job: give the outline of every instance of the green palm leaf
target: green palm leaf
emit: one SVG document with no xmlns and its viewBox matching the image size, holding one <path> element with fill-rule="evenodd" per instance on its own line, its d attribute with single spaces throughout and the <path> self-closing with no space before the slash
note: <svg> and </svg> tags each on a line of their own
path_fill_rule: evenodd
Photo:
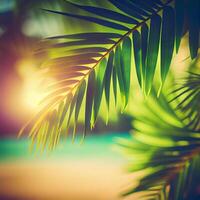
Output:
<svg viewBox="0 0 200 200">
<path fill-rule="evenodd" d="M 193 171 L 198 169 L 200 165 L 200 160 L 199 156 L 200 152 L 200 133 L 199 126 L 200 120 L 199 115 L 200 107 L 199 109 L 200 95 L 199 85 L 200 78 L 199 74 L 190 73 L 190 74 L 183 85 L 172 93 L 176 93 L 171 104 L 162 93 L 158 99 L 155 92 L 144 102 L 139 106 L 140 108 L 135 114 L 135 120 L 133 123 L 134 130 L 132 140 L 119 140 L 120 150 L 129 158 L 130 162 L 128 169 L 132 172 L 144 171 L 143 175 L 139 178 L 139 184 L 125 192 L 124 195 L 135 194 L 140 192 L 141 196 L 141 200 L 146 194 L 154 199 L 161 199 L 184 200 L 189 199 L 191 188 L 187 186 L 190 185 L 187 183 L 193 179 L 192 175 L 196 176 Z M 152 190 L 154 190 L 154 194 L 152 195 Z M 178 110 L 174 110 L 175 106 Z"/>
<path fill-rule="evenodd" d="M 80 105 L 82 100 L 86 98 L 85 114 L 85 130 L 91 129 L 97 117 L 101 102 L 103 89 L 106 89 L 106 99 L 109 100 L 110 92 L 110 77 L 112 77 L 113 91 L 116 102 L 117 100 L 118 84 L 122 98 L 123 107 L 127 106 L 130 90 L 130 84 L 131 60 L 135 60 L 136 69 L 139 82 L 145 94 L 150 94 L 159 55 L 159 49 L 161 45 L 161 74 L 162 82 L 164 83 L 169 69 L 174 49 L 174 42 L 176 39 L 177 49 L 180 43 L 184 23 L 182 23 L 183 17 L 177 17 L 176 15 L 182 13 L 182 9 L 187 3 L 187 1 L 182 2 L 173 0 L 147 0 L 143 1 L 137 0 L 127 0 L 123 1 L 117 0 L 107 0 L 113 6 L 109 9 L 92 6 L 76 4 L 67 1 L 67 3 L 83 11 L 88 14 L 76 14 L 68 12 L 49 10 L 46 9 L 47 12 L 73 18 L 80 20 L 85 20 L 106 28 L 101 32 L 93 32 L 56 36 L 48 38 L 42 44 L 42 51 L 46 51 L 48 55 L 54 55 L 44 62 L 41 68 L 46 69 L 46 76 L 56 80 L 48 88 L 50 94 L 47 95 L 44 102 L 48 103 L 30 122 L 26 128 L 22 129 L 21 134 L 25 130 L 38 135 L 43 124 L 47 121 L 47 115 L 55 110 L 55 117 L 59 116 L 58 109 L 61 103 L 65 105 L 69 101 L 70 106 L 69 113 L 65 113 L 64 120 L 64 124 L 55 128 L 54 132 L 57 136 L 68 130 L 71 117 Z M 186 19 L 189 18 L 190 25 L 189 28 L 191 57 L 194 58 L 197 54 L 198 49 L 192 37 L 196 37 L 199 33 L 199 29 L 196 21 L 192 21 L 190 17 L 198 15 L 198 10 L 190 4 L 189 12 L 183 12 Z M 77 100 L 77 91 L 85 80 L 87 82 L 85 87 L 86 97 Z M 108 58 L 113 53 L 113 62 Z M 74 97 L 69 99 L 69 93 Z M 110 70 L 105 69 L 109 66 Z M 55 121 L 60 124 L 59 120 Z M 37 139 L 33 136 L 33 140 Z"/>
<path fill-rule="evenodd" d="M 181 109 L 185 114 L 184 118 L 181 120 L 184 120 L 188 127 L 190 127 L 193 129 L 200 130 L 200 103 L 199 105 L 200 99 L 200 74 L 190 72 L 189 75 L 184 81 L 183 85 L 180 87 L 179 87 L 174 91 L 177 95 L 176 97 L 171 100 L 177 100 L 178 102 L 176 109 Z"/>
</svg>

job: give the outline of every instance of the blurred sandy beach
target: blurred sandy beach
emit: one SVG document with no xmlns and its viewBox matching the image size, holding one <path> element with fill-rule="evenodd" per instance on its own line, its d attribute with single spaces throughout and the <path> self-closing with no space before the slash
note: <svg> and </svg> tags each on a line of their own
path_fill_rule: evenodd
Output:
<svg viewBox="0 0 200 200">
<path fill-rule="evenodd" d="M 115 200 L 120 199 L 119 195 L 123 188 L 127 187 L 128 181 L 128 176 L 124 169 L 126 162 L 120 155 L 112 150 L 112 144 L 116 135 L 91 136 L 87 138 L 84 145 L 61 144 L 61 147 L 49 155 L 32 155 L 28 150 L 28 141 L 26 140 L 19 141 L 15 140 L 11 140 L 1 141 L 0 172 L 0 200 L 53 200 L 57 199 L 64 200 Z M 132 199 L 129 197 L 125 199 Z"/>
</svg>

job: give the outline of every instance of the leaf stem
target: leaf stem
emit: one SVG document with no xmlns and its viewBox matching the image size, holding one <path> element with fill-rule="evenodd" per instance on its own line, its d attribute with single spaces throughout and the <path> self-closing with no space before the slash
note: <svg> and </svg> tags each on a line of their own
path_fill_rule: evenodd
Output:
<svg viewBox="0 0 200 200">
<path fill-rule="evenodd" d="M 163 10 L 163 8 L 169 4 L 173 1 L 175 0 L 169 0 L 164 4 L 163 5 L 163 6 L 150 16 L 148 17 L 144 20 L 135 26 L 126 33 L 113 45 L 111 47 L 97 62 L 93 67 L 92 66 L 90 70 L 88 70 L 88 71 L 82 79 L 80 79 L 80 80 L 77 84 L 76 83 L 74 87 L 72 87 L 71 92 L 82 83 L 82 82 L 86 77 L 86 76 L 90 74 L 90 73 L 104 58 L 115 48 L 124 40 L 124 38 L 128 36 L 134 31 L 138 28 L 140 27 L 153 17 L 153 16 L 158 14 L 159 12 Z"/>
</svg>

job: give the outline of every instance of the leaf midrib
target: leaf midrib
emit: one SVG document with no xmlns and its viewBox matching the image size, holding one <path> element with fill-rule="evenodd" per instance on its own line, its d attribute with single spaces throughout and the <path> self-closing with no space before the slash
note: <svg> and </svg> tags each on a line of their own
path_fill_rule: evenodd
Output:
<svg viewBox="0 0 200 200">
<path fill-rule="evenodd" d="M 126 33 L 108 49 L 108 51 L 103 55 L 102 56 L 93 67 L 90 68 L 87 73 L 86 72 L 84 76 L 83 76 L 78 83 L 74 85 L 75 86 L 70 89 L 72 90 L 69 90 L 69 93 L 73 91 L 77 87 L 81 84 L 84 79 L 90 74 L 92 70 L 94 70 L 95 67 L 98 66 L 99 63 L 115 48 L 123 41 L 125 37 L 129 36 L 131 33 L 144 24 L 154 16 L 158 14 L 158 13 L 164 9 L 164 7 L 173 2 L 175 0 L 169 0 L 164 4 L 163 5 L 163 6 L 150 16 L 148 17 L 137 25 L 135 26 Z"/>
</svg>

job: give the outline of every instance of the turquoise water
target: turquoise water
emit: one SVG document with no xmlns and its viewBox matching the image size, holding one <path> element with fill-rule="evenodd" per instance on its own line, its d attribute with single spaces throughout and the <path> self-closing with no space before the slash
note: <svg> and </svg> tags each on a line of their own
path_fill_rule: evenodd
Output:
<svg viewBox="0 0 200 200">
<path fill-rule="evenodd" d="M 128 133 L 104 133 L 106 134 L 92 135 L 88 135 L 82 145 L 79 144 L 80 139 L 78 136 L 75 144 L 72 144 L 70 140 L 61 140 L 60 145 L 52 152 L 47 153 L 47 152 L 40 153 L 35 151 L 30 152 L 30 140 L 22 138 L 20 139 L 6 139 L 0 140 L 0 162 L 4 161 L 3 162 L 11 160 L 20 159 L 42 159 L 53 158 L 60 159 L 58 158 L 75 159 L 83 159 L 90 158 L 88 159 L 98 158 L 102 158 L 122 159 L 118 152 L 113 151 L 113 147 L 115 143 L 115 139 L 121 137 L 126 138 L 130 137 Z"/>
</svg>

